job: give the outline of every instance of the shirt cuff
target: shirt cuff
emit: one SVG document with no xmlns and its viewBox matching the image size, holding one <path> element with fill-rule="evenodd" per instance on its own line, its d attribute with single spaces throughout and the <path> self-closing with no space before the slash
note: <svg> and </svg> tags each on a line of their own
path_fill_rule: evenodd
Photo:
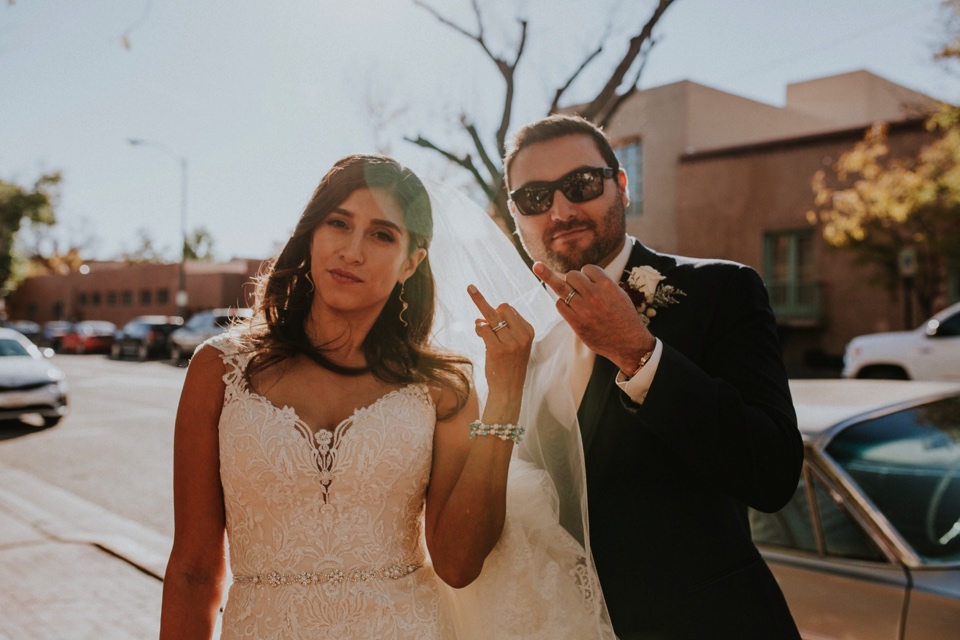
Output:
<svg viewBox="0 0 960 640">
<path fill-rule="evenodd" d="M 618 387 L 637 404 L 643 404 L 656 373 L 663 350 L 662 342 L 656 338 L 656 343 L 651 356 L 644 366 L 632 378 L 628 378 L 619 370 L 615 380 Z"/>
</svg>

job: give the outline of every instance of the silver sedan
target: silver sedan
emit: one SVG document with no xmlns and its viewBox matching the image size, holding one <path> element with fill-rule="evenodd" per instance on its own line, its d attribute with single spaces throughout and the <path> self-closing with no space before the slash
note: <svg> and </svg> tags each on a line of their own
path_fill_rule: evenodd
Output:
<svg viewBox="0 0 960 640">
<path fill-rule="evenodd" d="M 47 428 L 56 424 L 68 413 L 67 387 L 63 372 L 52 364 L 33 343 L 20 333 L 11 329 L 0 328 L 0 420 L 14 420 L 26 417 L 38 417 Z"/>
</svg>

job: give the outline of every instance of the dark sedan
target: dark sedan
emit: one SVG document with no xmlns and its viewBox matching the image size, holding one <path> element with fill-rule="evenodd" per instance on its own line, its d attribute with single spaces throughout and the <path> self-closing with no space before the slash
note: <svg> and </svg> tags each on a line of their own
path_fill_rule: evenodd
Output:
<svg viewBox="0 0 960 640">
<path fill-rule="evenodd" d="M 119 331 L 115 333 L 110 350 L 110 358 L 119 359 L 130 356 L 142 361 L 147 359 L 167 356 L 169 348 L 168 341 L 171 333 L 183 325 L 183 319 L 178 316 L 139 316 L 130 321 Z"/>
</svg>

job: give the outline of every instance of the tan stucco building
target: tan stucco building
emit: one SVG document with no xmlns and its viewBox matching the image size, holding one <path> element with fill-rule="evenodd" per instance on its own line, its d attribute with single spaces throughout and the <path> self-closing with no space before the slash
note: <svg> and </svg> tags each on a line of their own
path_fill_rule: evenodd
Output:
<svg viewBox="0 0 960 640">
<path fill-rule="evenodd" d="M 904 328 L 903 302 L 869 283 L 869 271 L 852 265 L 849 255 L 827 249 L 805 216 L 813 206 L 812 176 L 818 169 L 827 169 L 877 121 L 889 121 L 892 154 L 911 154 L 928 138 L 922 118 L 937 106 L 933 99 L 863 70 L 789 85 L 784 107 L 769 105 L 685 81 L 638 92 L 624 103 L 615 120 L 606 127 L 629 176 L 632 205 L 628 215 L 628 231 L 652 248 L 662 252 L 732 260 L 753 266 L 765 278 L 778 319 L 786 358 L 792 372 L 799 375 L 807 365 L 838 361 L 848 339 L 863 333 Z M 944 294 L 944 304 L 960 296 L 954 286 Z"/>
<path fill-rule="evenodd" d="M 632 203 L 628 213 L 627 230 L 656 251 L 738 261 L 754 267 L 765 279 L 778 320 L 786 359 L 793 373 L 802 373 L 805 365 L 839 358 L 848 339 L 863 333 L 904 328 L 903 300 L 869 283 L 869 272 L 852 264 L 849 255 L 828 249 L 805 217 L 813 205 L 811 178 L 817 170 L 827 168 L 876 121 L 890 121 L 890 143 L 894 154 L 913 154 L 930 135 L 923 130 L 923 117 L 937 106 L 933 99 L 863 70 L 787 85 L 784 107 L 774 106 L 686 81 L 640 91 L 628 98 L 606 129 L 628 174 Z M 127 266 L 116 263 L 90 263 L 89 273 L 30 278 L 7 301 L 7 318 L 43 322 L 55 319 L 104 319 L 120 324 L 136 315 L 177 313 L 178 264 Z M 218 264 L 187 262 L 188 313 L 205 308 L 248 305 L 253 301 L 251 280 L 260 267 L 260 260 L 238 260 Z M 960 298 L 960 273 L 954 273 L 942 300 L 943 306 Z"/>
</svg>

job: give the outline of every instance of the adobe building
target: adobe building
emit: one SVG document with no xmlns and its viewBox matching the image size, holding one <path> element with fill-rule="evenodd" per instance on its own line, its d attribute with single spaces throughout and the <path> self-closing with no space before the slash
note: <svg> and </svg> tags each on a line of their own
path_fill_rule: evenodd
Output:
<svg viewBox="0 0 960 640">
<path fill-rule="evenodd" d="M 41 324 L 53 320 L 105 320 L 121 326 L 134 317 L 141 315 L 178 315 L 179 263 L 130 265 L 119 262 L 90 261 L 82 271 L 61 275 L 46 275 L 27 278 L 6 300 L 7 318 L 13 320 L 31 320 Z M 253 280 L 262 265 L 262 260 L 237 259 L 223 263 L 191 261 L 185 262 L 185 280 L 187 299 L 184 315 L 188 317 L 198 310 L 225 307 L 250 307 L 253 301 Z"/>
<path fill-rule="evenodd" d="M 784 107 L 773 106 L 686 81 L 639 91 L 624 102 L 614 121 L 605 128 L 628 175 L 631 203 L 627 219 L 627 231 L 658 252 L 727 259 L 753 266 L 765 280 L 776 315 L 788 366 L 794 375 L 803 375 L 806 366 L 828 362 L 836 367 L 846 342 L 857 334 L 904 328 L 903 302 L 869 282 L 870 271 L 852 264 L 849 254 L 829 249 L 805 217 L 814 204 L 811 180 L 816 170 L 827 169 L 877 121 L 889 121 L 892 155 L 914 153 L 930 138 L 923 128 L 923 116 L 935 110 L 937 101 L 866 71 L 855 72 L 788 85 Z M 943 304 L 960 298 L 955 278 Z"/>
<path fill-rule="evenodd" d="M 863 70 L 787 85 L 784 107 L 774 106 L 686 81 L 639 91 L 627 98 L 606 130 L 628 175 L 631 204 L 627 212 L 627 230 L 656 251 L 738 261 L 754 267 L 765 280 L 777 320 L 790 373 L 803 376 L 806 365 L 838 360 L 848 339 L 864 333 L 904 328 L 903 300 L 869 283 L 870 272 L 851 263 L 850 255 L 828 248 L 805 217 L 813 205 L 812 177 L 817 170 L 827 168 L 864 136 L 865 130 L 877 121 L 889 121 L 892 154 L 913 154 L 930 137 L 923 129 L 923 117 L 937 107 L 934 99 Z M 89 263 L 89 273 L 29 278 L 7 301 L 7 318 L 43 322 L 55 319 L 105 319 L 120 325 L 136 315 L 177 313 L 178 264 L 131 266 L 114 263 Z M 247 306 L 252 302 L 252 279 L 260 267 L 260 260 L 237 260 L 220 264 L 187 262 L 188 312 L 214 307 Z M 954 265 L 951 282 L 943 297 L 944 306 L 960 298 L 960 267 Z"/>
</svg>

